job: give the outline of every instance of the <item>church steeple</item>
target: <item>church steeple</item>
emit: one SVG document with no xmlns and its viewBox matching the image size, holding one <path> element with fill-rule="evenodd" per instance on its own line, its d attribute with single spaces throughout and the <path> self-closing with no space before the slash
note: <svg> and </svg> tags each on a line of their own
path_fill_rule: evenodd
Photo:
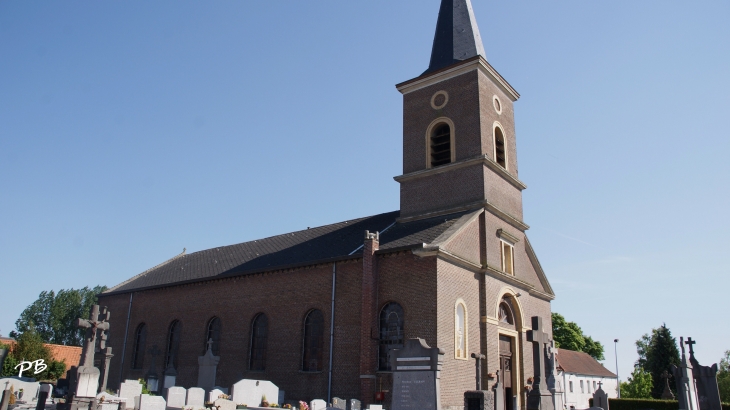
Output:
<svg viewBox="0 0 730 410">
<path fill-rule="evenodd" d="M 480 55 L 486 59 L 483 45 L 470 0 L 442 0 L 440 8 L 429 68 L 423 73 L 426 74 L 435 71 L 461 61 Z"/>
</svg>

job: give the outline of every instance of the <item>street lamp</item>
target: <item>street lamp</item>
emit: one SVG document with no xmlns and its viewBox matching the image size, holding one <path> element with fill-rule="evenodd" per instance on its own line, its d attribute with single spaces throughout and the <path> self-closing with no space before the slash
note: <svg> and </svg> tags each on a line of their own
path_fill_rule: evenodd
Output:
<svg viewBox="0 0 730 410">
<path fill-rule="evenodd" d="M 617 347 L 617 343 L 619 342 L 619 339 L 614 339 L 615 349 L 616 372 L 617 378 L 617 390 L 618 398 L 621 398 L 620 383 L 620 381 L 618 367 Z"/>
</svg>

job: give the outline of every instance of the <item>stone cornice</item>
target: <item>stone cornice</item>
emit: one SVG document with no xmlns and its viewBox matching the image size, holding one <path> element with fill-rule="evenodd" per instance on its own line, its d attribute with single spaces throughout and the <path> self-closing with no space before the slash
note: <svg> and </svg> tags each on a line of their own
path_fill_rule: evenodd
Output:
<svg viewBox="0 0 730 410">
<path fill-rule="evenodd" d="M 523 232 L 529 229 L 529 226 L 516 217 L 515 217 L 495 206 L 486 200 L 482 200 L 453 207 L 444 208 L 433 211 L 411 216 L 397 218 L 397 222 L 404 223 L 441 216 L 483 208 L 514 227 Z"/>
<path fill-rule="evenodd" d="M 550 301 L 554 300 L 555 296 L 546 293 L 536 289 L 535 286 L 525 281 L 519 279 L 510 274 L 502 271 L 489 265 L 483 271 L 486 275 L 495 278 L 519 288 L 522 290 L 526 291 L 531 295 L 543 300 Z"/>
<path fill-rule="evenodd" d="M 452 171 L 480 163 L 480 162 L 501 177 L 506 181 L 521 191 L 527 188 L 527 185 L 515 177 L 485 154 L 465 159 L 460 161 L 437 167 L 417 171 L 394 177 L 394 180 L 400 183 Z"/>
<path fill-rule="evenodd" d="M 461 75 L 476 70 L 478 70 L 486 75 L 513 101 L 517 101 L 521 95 L 480 55 L 472 58 L 427 75 L 421 76 L 396 85 L 397 90 L 403 94 L 407 94 L 429 86 Z"/>
</svg>

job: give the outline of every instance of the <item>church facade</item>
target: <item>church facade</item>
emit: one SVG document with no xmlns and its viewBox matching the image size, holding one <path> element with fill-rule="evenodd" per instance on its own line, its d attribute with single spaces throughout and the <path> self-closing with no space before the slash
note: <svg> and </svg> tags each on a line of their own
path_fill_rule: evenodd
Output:
<svg viewBox="0 0 730 410">
<path fill-rule="evenodd" d="M 211 340 L 213 354 L 220 357 L 215 383 L 226 388 L 243 378 L 269 380 L 286 392 L 286 400 L 357 398 L 365 404 L 380 402 L 390 409 L 392 374 L 388 357 L 412 337 L 445 351 L 440 383 L 442 408 L 463 409 L 463 392 L 475 389 L 475 365 L 472 353 L 485 354 L 481 377 L 484 388 L 491 389 L 498 376 L 503 382 L 506 410 L 525 408 L 525 388 L 533 374 L 532 346 L 527 337 L 533 315 L 542 317 L 548 331 L 554 293 L 526 235 L 529 226 L 523 221 L 522 192 L 527 186 L 519 180 L 513 106 L 520 94 L 487 62 L 470 0 L 442 0 L 429 67 L 422 75 L 395 86 L 403 95 L 403 174 L 395 178 L 400 185 L 400 210 L 234 245 L 179 255 L 104 292 L 98 301 L 112 312 L 109 346 L 114 349 L 108 386 L 115 389 L 123 379 L 144 378 L 153 366 L 161 379 L 164 369 L 176 373 L 176 385 L 193 388 L 198 380 L 198 360 Z M 149 353 L 154 345 L 160 356 Z"/>
</svg>

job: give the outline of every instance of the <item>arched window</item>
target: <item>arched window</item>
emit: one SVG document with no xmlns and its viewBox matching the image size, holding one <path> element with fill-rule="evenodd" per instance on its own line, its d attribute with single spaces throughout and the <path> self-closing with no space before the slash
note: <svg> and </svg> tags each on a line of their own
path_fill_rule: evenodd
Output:
<svg viewBox="0 0 730 410">
<path fill-rule="evenodd" d="M 458 300 L 455 307 L 455 357 L 459 359 L 468 359 L 467 353 L 468 347 L 467 320 L 467 314 L 466 307 L 463 301 Z"/>
<path fill-rule="evenodd" d="M 267 337 L 268 331 L 268 320 L 265 314 L 261 313 L 255 317 L 252 323 L 250 351 L 250 356 L 249 369 L 255 371 L 265 371 Z"/>
<path fill-rule="evenodd" d="M 209 322 L 207 328 L 206 337 L 204 347 L 204 352 L 207 351 L 207 345 L 209 339 L 213 341 L 211 348 L 213 355 L 219 356 L 220 341 L 221 337 L 221 319 L 217 317 L 213 317 Z"/>
<path fill-rule="evenodd" d="M 144 356 L 146 348 L 147 327 L 145 323 L 140 323 L 135 332 L 134 346 L 132 362 L 132 369 L 142 369 L 144 362 Z"/>
<path fill-rule="evenodd" d="M 383 307 L 380 314 L 379 324 L 380 329 L 379 348 L 379 369 L 385 371 L 391 370 L 390 361 L 391 351 L 394 349 L 399 349 L 403 347 L 404 341 L 404 315 L 403 310 L 400 304 L 394 302 L 390 302 Z"/>
<path fill-rule="evenodd" d="M 507 161 L 505 139 L 503 132 L 499 126 L 495 126 L 494 131 L 495 158 L 495 161 L 501 166 L 506 169 L 507 167 Z"/>
<path fill-rule="evenodd" d="M 510 304 L 507 300 L 503 299 L 499 306 L 499 323 L 513 326 L 515 324 L 514 320 L 514 316 L 512 308 Z"/>
<path fill-rule="evenodd" d="M 430 163 L 431 167 L 435 167 L 451 163 L 451 149 L 452 151 L 451 142 L 451 130 L 449 125 L 445 123 L 441 123 L 433 128 L 430 139 Z"/>
<path fill-rule="evenodd" d="M 323 362 L 322 358 L 324 337 L 324 317 L 321 311 L 316 309 L 309 312 L 305 318 L 304 329 L 303 354 L 302 367 L 302 371 L 321 371 Z"/>
<path fill-rule="evenodd" d="M 166 355 L 165 363 L 164 364 L 166 369 L 170 367 L 177 369 L 178 357 L 179 346 L 181 337 L 181 325 L 180 321 L 176 320 L 171 323 L 168 332 Z"/>
</svg>

